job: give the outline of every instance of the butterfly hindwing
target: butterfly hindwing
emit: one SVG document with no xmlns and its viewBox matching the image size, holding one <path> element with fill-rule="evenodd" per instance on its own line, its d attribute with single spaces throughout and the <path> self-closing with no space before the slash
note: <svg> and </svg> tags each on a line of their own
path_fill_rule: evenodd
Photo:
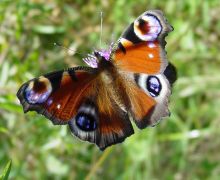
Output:
<svg viewBox="0 0 220 180">
<path fill-rule="evenodd" d="M 134 121 L 139 128 L 142 129 L 149 125 L 150 124 L 149 117 L 152 113 L 156 105 L 156 101 L 146 94 L 143 89 L 139 88 L 136 84 L 135 81 L 127 80 L 128 81 L 126 82 L 131 81 L 130 83 L 125 85 L 126 87 L 127 85 L 127 92 L 130 104 L 131 105 L 126 107 L 128 107 L 128 112 L 130 112 L 131 116 L 132 116 Z"/>
<path fill-rule="evenodd" d="M 153 126 L 157 124 L 161 119 L 163 117 L 169 116 L 170 114 L 168 107 L 169 98 L 171 94 L 171 88 L 177 77 L 177 75 L 175 67 L 170 63 L 169 63 L 164 72 L 160 74 L 155 75 L 139 74 L 135 74 L 135 81 L 138 86 L 150 97 L 156 102 L 154 108 L 154 109 L 151 114 L 148 114 L 148 121 L 149 125 Z"/>
<path fill-rule="evenodd" d="M 113 103 L 107 104 L 104 102 L 98 102 L 91 99 L 86 99 L 81 105 L 78 110 L 77 114 L 74 118 L 69 121 L 69 126 L 73 134 L 80 138 L 80 139 L 94 143 L 102 150 L 111 145 L 122 142 L 127 137 L 134 133 L 133 129 L 128 116 L 127 112 L 122 111 L 117 105 Z M 104 106 L 100 111 L 98 110 L 100 106 Z M 97 122 L 92 124 L 88 123 L 88 118 L 90 122 Z M 91 125 L 93 129 L 89 130 L 89 128 Z"/>
</svg>

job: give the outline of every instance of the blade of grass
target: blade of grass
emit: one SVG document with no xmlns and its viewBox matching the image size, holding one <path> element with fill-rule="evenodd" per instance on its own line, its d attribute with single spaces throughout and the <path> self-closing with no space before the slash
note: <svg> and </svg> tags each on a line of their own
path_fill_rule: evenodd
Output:
<svg viewBox="0 0 220 180">
<path fill-rule="evenodd" d="M 0 179 L 3 180 L 7 180 L 9 176 L 11 168 L 12 162 L 11 160 L 10 160 L 5 167 L 2 174 L 0 175 Z"/>
<path fill-rule="evenodd" d="M 85 180 L 90 180 L 94 174 L 95 174 L 97 170 L 105 160 L 108 156 L 112 150 L 113 148 L 111 147 L 109 148 L 107 148 L 102 155 L 98 160 L 92 167 L 90 171 L 86 177 Z"/>
</svg>

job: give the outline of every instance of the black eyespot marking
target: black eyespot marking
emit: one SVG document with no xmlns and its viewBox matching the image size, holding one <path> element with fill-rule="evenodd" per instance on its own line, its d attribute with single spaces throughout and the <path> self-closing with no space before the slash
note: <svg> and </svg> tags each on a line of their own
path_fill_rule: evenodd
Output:
<svg viewBox="0 0 220 180">
<path fill-rule="evenodd" d="M 71 77 L 73 81 L 77 81 L 78 80 L 76 76 L 75 71 L 71 71 L 69 68 L 68 72 Z"/>
<path fill-rule="evenodd" d="M 55 90 L 59 88 L 61 83 L 62 77 L 62 75 L 64 71 L 62 70 L 63 71 L 54 72 L 46 74 L 45 77 L 47 77 L 49 80 L 52 86 L 52 89 Z"/>
<path fill-rule="evenodd" d="M 158 78 L 159 77 L 154 76 L 150 76 L 147 78 L 146 85 L 147 89 L 150 93 L 151 96 L 154 97 L 158 96 L 160 93 L 162 86 L 161 88 L 161 84 Z"/>
<path fill-rule="evenodd" d="M 139 43 L 143 41 L 141 40 L 137 37 L 137 36 L 134 31 L 134 23 L 132 23 L 126 30 L 123 34 L 122 37 L 134 43 L 134 44 L 138 44 Z"/>
<path fill-rule="evenodd" d="M 176 80 L 177 78 L 177 73 L 176 69 L 173 64 L 169 63 L 164 72 L 164 74 L 168 80 L 171 86 Z"/>
<path fill-rule="evenodd" d="M 140 75 L 138 74 L 134 74 L 134 79 L 138 86 Z"/>
<path fill-rule="evenodd" d="M 97 123 L 96 121 L 91 115 L 83 113 L 80 113 L 76 115 L 75 119 L 77 127 L 83 131 L 92 131 L 96 129 L 97 127 Z"/>
<path fill-rule="evenodd" d="M 118 46 L 119 50 L 120 48 L 124 54 L 126 53 L 126 49 L 124 47 L 121 43 L 122 42 L 119 42 Z"/>
</svg>

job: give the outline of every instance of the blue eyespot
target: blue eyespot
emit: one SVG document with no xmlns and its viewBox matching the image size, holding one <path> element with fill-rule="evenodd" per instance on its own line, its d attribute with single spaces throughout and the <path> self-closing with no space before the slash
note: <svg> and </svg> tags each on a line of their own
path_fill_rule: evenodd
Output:
<svg viewBox="0 0 220 180">
<path fill-rule="evenodd" d="M 76 124 L 78 127 L 80 129 L 84 131 L 92 131 L 96 129 L 97 127 L 97 123 L 94 118 L 90 115 L 84 113 L 80 113 L 78 114 L 77 114 L 75 118 L 76 122 Z"/>
<path fill-rule="evenodd" d="M 161 84 L 158 78 L 159 77 L 154 76 L 150 76 L 147 78 L 146 87 L 147 85 L 147 89 L 152 97 L 155 97 L 159 95 L 161 90 Z"/>
<path fill-rule="evenodd" d="M 27 86 L 25 90 L 24 91 L 24 97 L 29 104 L 31 104 L 44 103 L 47 99 L 49 96 L 51 92 L 51 90 L 46 90 L 48 91 L 39 93 L 34 91 L 34 89 L 32 89 Z"/>
</svg>

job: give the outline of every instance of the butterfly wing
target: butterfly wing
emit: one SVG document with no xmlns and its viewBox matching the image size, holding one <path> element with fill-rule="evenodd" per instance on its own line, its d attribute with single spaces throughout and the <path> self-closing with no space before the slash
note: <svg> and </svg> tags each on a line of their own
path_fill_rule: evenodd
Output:
<svg viewBox="0 0 220 180">
<path fill-rule="evenodd" d="M 75 68 L 71 68 L 67 70 L 58 71 L 47 74 L 38 78 L 33 79 L 22 85 L 17 94 L 18 97 L 24 109 L 24 112 L 31 111 L 36 111 L 52 121 L 55 124 L 67 124 L 70 118 L 76 113 L 77 103 L 81 97 L 79 96 L 83 93 L 85 88 L 90 85 L 95 76 L 92 68 L 77 67 Z"/>
<path fill-rule="evenodd" d="M 164 39 L 169 32 L 174 29 L 169 25 L 167 21 L 164 17 L 161 11 L 157 10 L 153 10 L 151 11 L 147 11 L 140 16 L 132 23 L 130 25 L 125 31 L 122 35 L 118 42 L 118 46 L 116 50 L 113 54 L 114 63 L 120 68 L 120 70 L 137 73 L 156 74 L 164 71 L 168 63 L 165 52 L 164 47 L 166 43 Z"/>
<path fill-rule="evenodd" d="M 129 120 L 127 112 L 121 110 L 115 102 L 107 88 L 103 85 L 103 81 L 98 74 L 96 69 L 84 67 L 78 67 L 72 68 L 63 71 L 59 71 L 47 74 L 38 78 L 33 79 L 22 85 L 17 94 L 18 97 L 23 107 L 25 112 L 30 111 L 35 111 L 43 115 L 55 124 L 68 124 L 73 134 L 82 139 L 96 144 L 102 150 L 109 146 L 123 141 L 127 137 L 133 134 L 133 129 Z"/>
<path fill-rule="evenodd" d="M 140 128 L 144 128 L 149 125 L 155 125 L 161 118 L 169 115 L 168 104 L 168 99 L 171 93 L 171 88 L 172 84 L 176 79 L 176 72 L 174 66 L 167 61 L 165 49 L 165 36 L 173 29 L 164 17 L 161 11 L 155 10 L 147 11 L 137 18 L 124 32 L 118 42 L 117 48 L 113 52 L 111 56 L 115 65 L 124 76 L 131 81 L 133 88 L 128 92 L 130 99 L 131 107 L 129 111 L 132 115 L 136 124 Z"/>
</svg>

